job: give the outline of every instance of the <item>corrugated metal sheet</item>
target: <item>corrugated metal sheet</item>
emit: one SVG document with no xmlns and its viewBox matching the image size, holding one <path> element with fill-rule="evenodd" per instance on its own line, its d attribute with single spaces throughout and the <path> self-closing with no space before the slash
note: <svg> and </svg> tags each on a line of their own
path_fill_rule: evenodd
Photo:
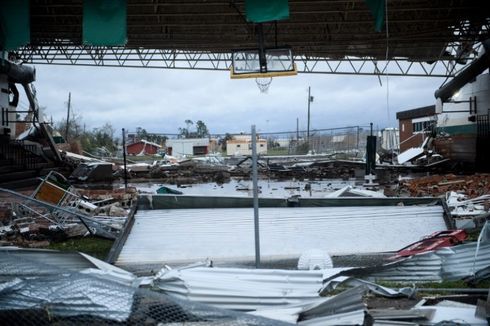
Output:
<svg viewBox="0 0 490 326">
<path fill-rule="evenodd" d="M 111 320 L 124 321 L 130 316 L 133 299 L 135 289 L 127 286 L 120 285 L 114 282 L 105 282 L 98 279 L 74 273 L 72 274 L 62 274 L 38 278 L 34 277 L 23 279 L 17 278 L 1 284 L 0 310 L 31 309 L 45 309 L 49 306 L 49 313 L 55 316 L 66 316 L 89 315 Z"/>
<path fill-rule="evenodd" d="M 72 271 L 78 271 L 89 268 L 97 268 L 95 261 L 91 261 L 81 254 L 77 252 L 62 252 L 54 250 L 36 249 L 29 249 L 10 247 L 0 249 L 0 264 L 2 264 L 2 269 L 0 269 L 3 275 L 9 275 L 9 268 L 12 268 L 13 273 L 18 273 L 18 266 L 11 266 L 3 261 L 17 260 L 20 263 L 26 261 L 30 263 L 35 262 L 46 265 L 55 266 L 60 269 Z M 25 275 L 29 273 L 29 269 L 22 269 Z M 39 270 L 33 268 L 32 273 L 36 274 Z"/>
<path fill-rule="evenodd" d="M 106 263 L 94 257 L 78 252 L 62 252 L 54 250 L 36 249 L 29 249 L 10 247 L 0 249 L 0 280 L 9 279 L 12 277 L 25 277 L 47 275 L 58 275 L 60 271 L 71 272 L 79 272 L 86 275 L 91 275 L 100 278 L 104 278 L 116 282 L 131 285 L 136 281 L 136 276 L 122 269 Z"/>
<path fill-rule="evenodd" d="M 377 280 L 394 281 L 392 282 L 404 281 L 426 282 L 431 281 L 456 280 L 470 276 L 477 272 L 490 266 L 490 243 L 481 244 L 475 260 L 475 254 L 477 246 L 476 242 L 469 243 L 439 250 L 434 252 L 416 255 L 401 262 L 386 267 L 381 271 L 369 275 Z"/>
<path fill-rule="evenodd" d="M 328 325 L 325 320 L 328 318 L 338 321 L 340 316 L 344 317 L 348 315 L 351 317 L 355 316 L 356 320 L 362 324 L 364 313 L 365 304 L 363 302 L 363 296 L 366 292 L 365 286 L 359 286 L 342 292 L 334 296 L 319 298 L 312 302 L 307 302 L 265 309 L 261 309 L 249 313 L 251 314 L 289 322 L 301 325 Z M 298 323 L 299 319 L 302 321 Z M 356 313 L 353 315 L 349 314 Z"/>
<path fill-rule="evenodd" d="M 75 316 L 80 315 L 95 316 L 111 320 L 122 321 L 126 320 L 130 315 L 135 289 L 124 284 L 120 284 L 119 279 L 103 279 L 99 277 L 92 277 L 91 269 L 82 269 L 86 274 L 78 273 L 75 266 L 71 262 L 75 259 L 69 260 L 70 264 L 56 264 L 56 261 L 63 262 L 64 258 L 54 255 L 58 252 L 44 251 L 39 251 L 39 255 L 33 254 L 36 250 L 25 250 L 30 253 L 29 257 L 20 255 L 9 254 L 4 251 L 0 254 L 0 310 L 35 309 L 44 309 L 54 316 Z M 79 262 L 87 259 L 79 255 Z M 44 263 L 42 257 L 48 258 Z M 12 252 L 23 250 L 8 250 Z M 72 269 L 63 269 L 68 266 Z M 4 317 L 9 315 L 6 311 Z M 70 257 L 76 257 L 76 253 Z"/>
<path fill-rule="evenodd" d="M 395 206 L 393 207 L 364 207 L 264 208 L 260 209 L 261 256 L 263 260 L 272 260 L 286 258 L 298 258 L 303 252 L 313 249 L 320 249 L 331 254 L 379 252 L 396 250 L 411 243 L 432 232 L 445 229 L 442 206 Z M 217 262 L 224 261 L 254 261 L 254 242 L 253 209 L 237 209 L 191 209 L 169 210 L 139 210 L 135 216 L 135 223 L 115 263 L 120 266 L 164 263 L 171 264 L 186 263 L 209 258 Z"/>
<path fill-rule="evenodd" d="M 363 325 L 364 320 L 365 312 L 364 310 L 357 310 L 350 312 L 321 317 L 310 320 L 302 321 L 298 323 L 298 325 L 305 326 L 314 326 L 347 325 Z"/>
<path fill-rule="evenodd" d="M 159 272 L 154 281 L 155 285 L 166 293 L 178 298 L 204 303 L 227 309 L 249 311 L 272 306 L 302 303 L 305 300 L 311 300 L 319 298 L 318 292 L 322 286 L 322 280 L 345 269 L 333 269 L 317 271 L 279 270 L 226 268 L 217 268 L 197 267 L 186 269 L 178 269 Z"/>
</svg>

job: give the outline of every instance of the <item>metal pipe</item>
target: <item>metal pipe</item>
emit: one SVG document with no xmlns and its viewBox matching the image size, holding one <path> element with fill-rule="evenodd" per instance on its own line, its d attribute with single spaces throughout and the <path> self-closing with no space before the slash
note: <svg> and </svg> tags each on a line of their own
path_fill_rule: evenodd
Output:
<svg viewBox="0 0 490 326">
<path fill-rule="evenodd" d="M 9 82 L 24 84 L 28 84 L 33 82 L 36 78 L 35 68 L 28 66 L 15 64 L 3 59 L 0 59 L 0 73 L 3 73 L 7 75 L 9 79 Z"/>
<path fill-rule="evenodd" d="M 484 48 L 484 53 L 480 57 L 476 59 L 467 67 L 463 70 L 449 82 L 435 91 L 434 95 L 436 99 L 439 98 L 444 102 L 454 95 L 458 90 L 480 74 L 486 69 L 490 67 L 490 39 L 486 39 L 482 44 Z"/>
<path fill-rule="evenodd" d="M 259 212 L 258 189 L 258 184 L 257 161 L 257 151 L 256 132 L 255 125 L 252 125 L 251 129 L 252 137 L 252 170 L 253 192 L 253 196 L 254 218 L 254 225 L 255 247 L 255 265 L 258 269 L 260 265 L 260 244 L 259 221 Z"/>
</svg>

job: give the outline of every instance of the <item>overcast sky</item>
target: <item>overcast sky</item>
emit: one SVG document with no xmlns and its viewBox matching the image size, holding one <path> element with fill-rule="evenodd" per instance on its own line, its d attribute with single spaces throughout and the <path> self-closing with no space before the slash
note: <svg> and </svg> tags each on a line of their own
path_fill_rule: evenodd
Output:
<svg viewBox="0 0 490 326">
<path fill-rule="evenodd" d="M 35 83 L 40 105 L 47 108 L 46 115 L 57 121 L 66 118 L 66 105 L 69 91 L 72 96 L 72 108 L 81 115 L 88 129 L 100 126 L 109 121 L 118 131 L 123 127 L 132 132 L 138 127 L 157 133 L 178 133 L 178 127 L 185 127 L 184 120 L 189 119 L 195 122 L 200 119 L 205 122 L 211 133 L 224 133 L 249 132 L 252 124 L 256 125 L 258 130 L 264 132 L 290 131 L 296 129 L 296 117 L 300 120 L 300 129 L 306 129 L 307 113 L 307 90 L 310 85 L 315 100 L 311 105 L 311 129 L 318 129 L 358 125 L 367 125 L 371 122 L 380 127 L 397 126 L 395 113 L 399 111 L 434 104 L 434 92 L 444 80 L 439 78 L 389 77 L 389 115 L 388 119 L 386 77 L 382 77 L 383 87 L 375 76 L 361 76 L 302 74 L 296 76 L 274 78 L 267 94 L 261 94 L 254 79 L 230 80 L 228 72 L 214 71 L 172 70 L 136 68 L 118 68 L 36 65 L 37 79 Z M 22 104 L 27 102 L 24 97 Z"/>
</svg>

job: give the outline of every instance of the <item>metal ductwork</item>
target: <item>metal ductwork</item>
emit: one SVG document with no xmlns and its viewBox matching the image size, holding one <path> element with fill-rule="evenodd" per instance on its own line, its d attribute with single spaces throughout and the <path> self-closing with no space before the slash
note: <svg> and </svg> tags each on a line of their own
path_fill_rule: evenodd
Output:
<svg viewBox="0 0 490 326">
<path fill-rule="evenodd" d="M 27 84 L 32 83 L 35 79 L 35 68 L 28 66 L 15 64 L 9 61 L 0 58 L 0 73 L 5 73 L 8 77 L 10 82 L 22 84 Z"/>
<path fill-rule="evenodd" d="M 456 76 L 450 81 L 446 84 L 435 91 L 434 95 L 436 99 L 439 98 L 444 102 L 450 98 L 461 88 L 472 80 L 486 69 L 490 67 L 490 39 L 486 39 L 482 44 L 484 48 L 483 54 L 472 62 L 469 66 L 464 69 Z"/>
</svg>

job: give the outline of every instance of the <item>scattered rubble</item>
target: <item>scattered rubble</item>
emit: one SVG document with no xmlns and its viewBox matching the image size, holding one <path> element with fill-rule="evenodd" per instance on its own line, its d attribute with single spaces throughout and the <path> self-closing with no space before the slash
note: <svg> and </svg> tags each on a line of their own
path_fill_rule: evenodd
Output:
<svg viewBox="0 0 490 326">
<path fill-rule="evenodd" d="M 77 321 L 82 324 L 113 321 L 140 324 L 160 324 L 178 322 L 200 323 L 196 316 L 204 316 L 207 324 L 215 321 L 236 323 L 240 319 L 240 325 L 379 325 L 454 325 L 488 325 L 489 290 L 484 288 L 434 289 L 443 295 L 424 294 L 431 290 L 410 283 L 432 277 L 438 268 L 442 267 L 441 280 L 466 279 L 489 269 L 490 227 L 487 223 L 476 241 L 427 253 L 415 254 L 399 263 L 386 263 L 380 266 L 356 268 L 348 267 L 340 268 L 328 267 L 317 270 L 295 270 L 224 268 L 214 267 L 211 260 L 174 269 L 165 267 L 152 276 L 140 277 L 84 254 L 41 250 L 10 248 L 0 249 L 0 318 L 5 321 L 34 321 L 44 317 L 54 323 Z M 389 279 L 408 282 L 406 287 L 396 288 L 373 282 L 382 274 Z M 155 298 L 162 298 L 164 303 L 156 304 Z M 410 278 L 398 279 L 404 272 Z"/>
<path fill-rule="evenodd" d="M 59 173 L 51 171 L 39 184 L 30 195 L 0 188 L 0 193 L 5 200 L 0 203 L 0 240 L 10 244 L 33 248 L 48 246 L 50 241 L 56 241 L 68 238 L 84 236 L 91 234 L 111 239 L 115 239 L 122 230 L 130 209 L 137 198 L 137 192 L 135 188 L 108 191 L 88 190 L 80 190 L 75 188 Z"/>
<path fill-rule="evenodd" d="M 435 196 L 442 196 L 451 191 L 460 192 L 464 192 L 469 198 L 473 198 L 488 194 L 490 194 L 490 174 L 457 175 L 451 174 L 445 175 L 435 175 L 402 181 L 400 185 L 400 191 L 407 191 L 412 197 Z"/>
</svg>

